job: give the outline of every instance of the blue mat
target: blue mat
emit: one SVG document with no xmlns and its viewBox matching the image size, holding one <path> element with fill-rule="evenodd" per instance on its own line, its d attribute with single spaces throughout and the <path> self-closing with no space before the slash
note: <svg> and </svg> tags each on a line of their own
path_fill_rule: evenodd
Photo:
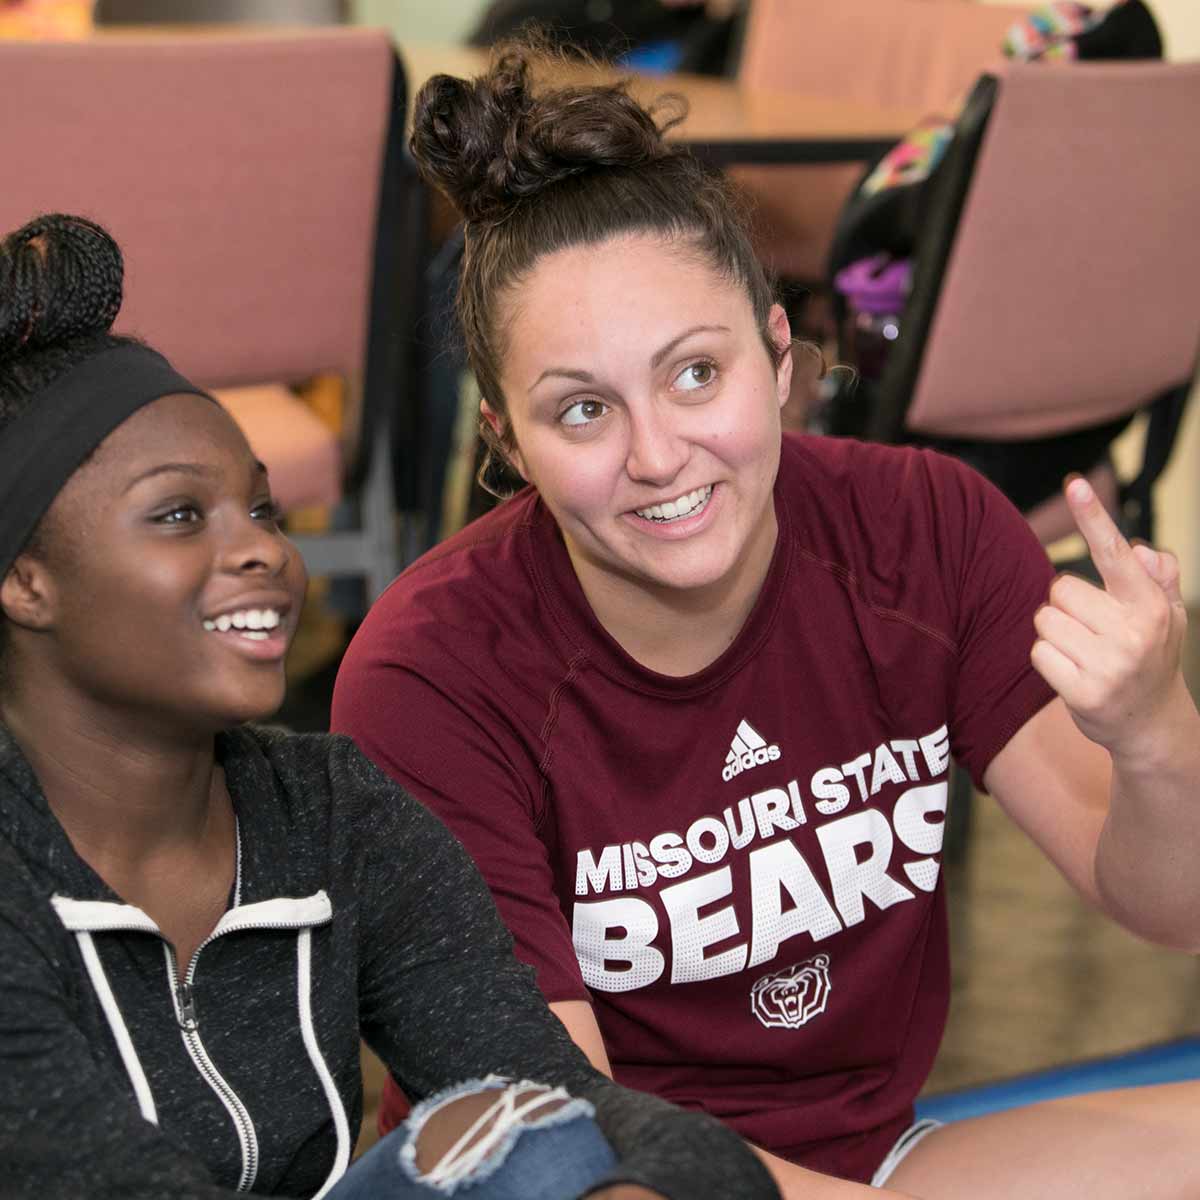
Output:
<svg viewBox="0 0 1200 1200">
<path fill-rule="evenodd" d="M 920 1098 L 916 1104 L 916 1115 L 946 1121 L 962 1119 L 1071 1095 L 1136 1086 L 1200 1079 L 1200 1038 L 1192 1038 L 1108 1058 L 1074 1064 L 982 1086 Z"/>
</svg>

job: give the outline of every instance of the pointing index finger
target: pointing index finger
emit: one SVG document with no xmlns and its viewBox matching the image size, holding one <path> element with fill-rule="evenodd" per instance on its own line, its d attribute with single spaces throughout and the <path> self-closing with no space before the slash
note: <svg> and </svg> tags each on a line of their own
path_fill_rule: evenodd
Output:
<svg viewBox="0 0 1200 1200">
<path fill-rule="evenodd" d="M 1152 579 L 1086 479 L 1076 476 L 1068 481 L 1065 490 L 1066 498 L 1077 527 L 1087 543 L 1091 556 L 1108 592 L 1118 599 L 1134 599 L 1144 593 L 1148 584 L 1153 585 Z"/>
</svg>

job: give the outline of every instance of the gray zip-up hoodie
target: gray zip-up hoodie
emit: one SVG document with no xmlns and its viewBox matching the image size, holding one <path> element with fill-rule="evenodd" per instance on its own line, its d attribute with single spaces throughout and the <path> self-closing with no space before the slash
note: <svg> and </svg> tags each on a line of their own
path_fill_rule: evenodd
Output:
<svg viewBox="0 0 1200 1200">
<path fill-rule="evenodd" d="M 675 1200 L 777 1197 L 777 1190 L 756 1157 L 723 1125 L 613 1084 L 591 1068 L 547 1009 L 528 969 L 517 962 L 489 894 L 464 851 L 440 823 L 368 763 L 346 738 L 241 728 L 218 738 L 218 751 L 238 819 L 238 872 L 233 902 L 179 980 L 170 948 L 146 913 L 125 903 L 75 853 L 14 741 L 0 726 L 0 1195 L 11 1200 L 212 1200 L 244 1192 L 291 1197 L 320 1197 L 345 1170 L 359 1127 L 362 1107 L 359 1032 L 415 1100 L 458 1080 L 494 1073 L 562 1085 L 594 1102 L 599 1123 L 622 1160 L 606 1182 L 639 1182 Z"/>
</svg>

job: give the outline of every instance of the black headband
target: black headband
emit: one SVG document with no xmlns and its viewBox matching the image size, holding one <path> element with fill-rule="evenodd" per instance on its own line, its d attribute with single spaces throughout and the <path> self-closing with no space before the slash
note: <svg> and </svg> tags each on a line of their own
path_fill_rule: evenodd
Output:
<svg viewBox="0 0 1200 1200">
<path fill-rule="evenodd" d="M 0 434 L 0 580 L 12 565 L 50 505 L 72 475 L 104 438 L 142 407 L 168 394 L 208 395 L 176 372 L 162 355 L 138 343 L 119 344 L 81 362 L 37 395 L 33 403 Z"/>
</svg>

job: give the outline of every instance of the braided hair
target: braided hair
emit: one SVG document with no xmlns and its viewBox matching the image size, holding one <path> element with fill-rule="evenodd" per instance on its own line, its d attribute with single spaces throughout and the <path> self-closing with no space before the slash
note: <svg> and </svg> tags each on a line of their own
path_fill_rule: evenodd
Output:
<svg viewBox="0 0 1200 1200">
<path fill-rule="evenodd" d="M 104 229 L 83 217 L 52 213 L 37 218 L 0 239 L 0 432 L 18 417 L 39 393 L 80 362 L 108 348 L 132 340 L 111 335 L 110 330 L 122 303 L 124 262 L 119 247 Z"/>
<path fill-rule="evenodd" d="M 118 246 L 104 229 L 83 217 L 51 213 L 35 219 L 0 239 L 0 434 L 35 402 L 39 394 L 79 363 L 107 349 L 134 340 L 109 333 L 123 300 L 123 258 Z M 40 525 L 25 544 L 25 553 L 42 554 Z M 7 618 L 0 611 L 0 656 L 5 647 Z"/>
</svg>

